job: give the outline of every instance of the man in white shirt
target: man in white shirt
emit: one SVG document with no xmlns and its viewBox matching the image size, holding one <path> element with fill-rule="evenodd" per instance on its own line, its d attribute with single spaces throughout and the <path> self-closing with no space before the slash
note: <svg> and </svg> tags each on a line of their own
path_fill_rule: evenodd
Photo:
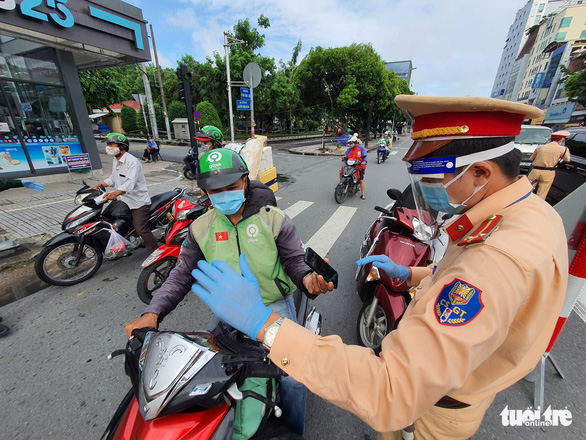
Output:
<svg viewBox="0 0 586 440">
<path fill-rule="evenodd" d="M 149 210 L 151 202 L 140 161 L 128 153 L 129 145 L 127 137 L 119 133 L 110 133 L 106 138 L 106 153 L 114 158 L 112 168 L 112 175 L 103 182 L 93 187 L 97 189 L 101 184 L 105 187 L 112 186 L 115 190 L 104 195 L 104 200 L 113 200 L 118 199 L 126 203 L 131 210 L 133 223 L 135 230 L 143 240 L 146 248 L 149 253 L 153 252 L 158 246 L 156 240 L 148 226 Z"/>
</svg>

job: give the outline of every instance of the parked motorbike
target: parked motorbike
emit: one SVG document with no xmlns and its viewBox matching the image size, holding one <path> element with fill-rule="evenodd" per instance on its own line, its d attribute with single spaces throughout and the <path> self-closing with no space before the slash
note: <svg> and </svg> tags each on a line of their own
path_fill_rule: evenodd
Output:
<svg viewBox="0 0 586 440">
<path fill-rule="evenodd" d="M 385 141 L 381 139 L 378 143 L 377 154 L 377 163 L 380 164 L 380 163 L 385 161 L 388 157 L 389 153 L 386 142 Z"/>
<path fill-rule="evenodd" d="M 375 206 L 375 210 L 380 213 L 367 232 L 360 250 L 360 258 L 372 255 L 387 254 L 397 265 L 412 266 L 426 266 L 440 258 L 444 251 L 443 236 L 433 241 L 429 240 L 437 234 L 429 229 L 419 220 L 410 192 L 402 193 L 395 189 L 386 191 L 389 197 L 395 201 L 385 207 Z M 357 333 L 359 343 L 380 353 L 381 343 L 385 336 L 396 327 L 412 297 L 407 283 L 390 277 L 383 271 L 369 264 L 358 266 L 355 278 L 357 292 L 363 304 L 358 316 Z"/>
<path fill-rule="evenodd" d="M 142 246 L 142 240 L 134 229 L 130 210 L 126 204 L 120 201 L 112 201 L 105 208 L 100 196 L 106 191 L 103 187 L 96 191 L 84 182 L 84 186 L 76 192 L 75 203 L 80 206 L 67 214 L 62 224 L 62 232 L 45 243 L 43 249 L 37 257 L 35 263 L 35 272 L 40 279 L 52 285 L 68 286 L 82 282 L 90 278 L 99 270 L 112 230 L 123 236 L 136 247 Z M 173 206 L 173 202 L 183 197 L 185 190 L 178 188 L 152 197 L 148 223 L 150 229 L 164 228 L 171 218 L 170 212 Z"/>
<path fill-rule="evenodd" d="M 334 192 L 335 201 L 339 204 L 343 203 L 348 197 L 349 193 L 356 194 L 360 189 L 360 172 L 357 166 L 362 165 L 361 161 L 344 157 L 342 160 L 344 163 L 341 168 L 340 173 L 340 181 L 337 185 Z"/>
<path fill-rule="evenodd" d="M 194 149 L 194 147 L 190 147 L 188 153 L 183 160 L 185 164 L 183 171 L 184 177 L 190 180 L 196 180 L 197 168 L 197 153 Z"/>
<path fill-rule="evenodd" d="M 240 332 L 227 328 L 221 323 L 214 331 L 189 333 L 161 332 L 151 329 L 134 330 L 125 350 L 113 352 L 109 358 L 125 353 L 125 369 L 133 385 L 122 401 L 103 434 L 100 440 L 180 440 L 232 439 L 236 407 L 245 398 L 255 399 L 263 403 L 262 420 L 252 439 L 302 439 L 289 430 L 280 418 L 282 412 L 279 406 L 279 385 L 277 381 L 267 380 L 266 397 L 255 391 L 240 391 L 239 386 L 249 377 L 276 379 L 285 374 L 267 359 L 268 352 L 259 342 L 253 341 Z M 321 318 L 314 307 L 304 308 L 306 327 L 318 334 L 321 330 Z M 298 290 L 295 294 L 303 295 Z"/>
<path fill-rule="evenodd" d="M 188 233 L 189 227 L 193 221 L 205 213 L 211 206 L 211 202 L 208 196 L 206 195 L 198 199 L 195 204 L 183 199 L 175 201 L 171 213 L 174 219 L 167 225 L 164 236 L 166 242 L 148 256 L 141 265 L 142 271 L 137 282 L 137 292 L 139 297 L 145 304 L 149 304 L 155 292 L 167 279 L 172 269 L 176 266 L 181 248 L 182 244 L 186 238 Z"/>
</svg>

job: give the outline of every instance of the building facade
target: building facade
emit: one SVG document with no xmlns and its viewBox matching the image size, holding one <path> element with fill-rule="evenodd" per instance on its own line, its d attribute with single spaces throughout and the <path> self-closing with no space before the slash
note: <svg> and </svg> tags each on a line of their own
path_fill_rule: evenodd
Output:
<svg viewBox="0 0 586 440">
<path fill-rule="evenodd" d="M 101 169 L 99 154 L 78 76 L 78 71 L 149 61 L 150 55 L 145 23 L 140 9 L 118 0 L 59 0 L 51 2 L 32 2 L 25 0 L 5 0 L 0 3 L 0 178 L 10 178 L 67 173 L 65 158 L 68 154 L 88 153 L 93 169 Z"/>
</svg>

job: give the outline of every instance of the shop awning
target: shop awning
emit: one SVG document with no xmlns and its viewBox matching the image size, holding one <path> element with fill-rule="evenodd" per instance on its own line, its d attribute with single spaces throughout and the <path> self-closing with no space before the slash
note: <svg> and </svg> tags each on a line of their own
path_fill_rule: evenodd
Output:
<svg viewBox="0 0 586 440">
<path fill-rule="evenodd" d="M 98 113 L 94 114 L 88 115 L 90 119 L 95 119 L 103 116 L 109 114 L 107 113 Z"/>
</svg>

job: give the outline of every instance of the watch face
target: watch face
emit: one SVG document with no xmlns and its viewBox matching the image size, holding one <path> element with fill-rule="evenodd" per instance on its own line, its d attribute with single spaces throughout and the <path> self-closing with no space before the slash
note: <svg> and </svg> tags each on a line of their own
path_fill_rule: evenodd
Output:
<svg viewBox="0 0 586 440">
<path fill-rule="evenodd" d="M 264 339 L 264 343 L 269 346 L 273 346 L 272 345 L 280 328 L 280 326 L 278 325 L 272 325 L 266 330 Z"/>
</svg>

